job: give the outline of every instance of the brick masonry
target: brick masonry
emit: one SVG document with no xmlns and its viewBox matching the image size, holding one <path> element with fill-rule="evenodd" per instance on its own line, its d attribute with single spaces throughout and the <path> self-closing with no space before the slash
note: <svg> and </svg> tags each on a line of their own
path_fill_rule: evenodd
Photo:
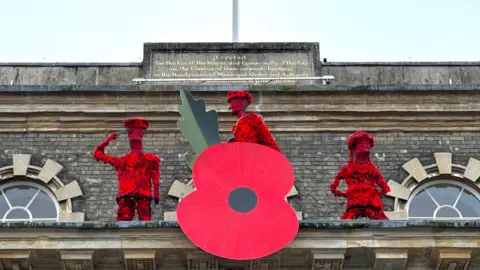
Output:
<svg viewBox="0 0 480 270">
<path fill-rule="evenodd" d="M 93 148 L 104 139 L 107 134 L 40 133 L 0 134 L 0 149 L 5 149 L 0 155 L 0 166 L 12 165 L 12 155 L 16 153 L 32 154 L 32 165 L 42 166 L 49 157 L 63 165 L 66 169 L 58 176 L 66 184 L 74 180 L 79 182 L 86 197 L 74 199 L 74 211 L 85 211 L 87 220 L 102 221 L 112 221 L 115 217 L 116 205 L 114 199 L 117 189 L 115 172 L 112 168 L 92 159 Z M 346 162 L 348 155 L 346 143 L 349 133 L 279 133 L 274 136 L 296 170 L 296 185 L 301 197 L 292 198 L 291 202 L 297 210 L 303 211 L 305 219 L 325 218 L 337 219 L 344 207 L 344 200 L 333 197 L 329 191 L 329 185 L 340 166 Z M 453 152 L 453 163 L 466 165 L 470 157 L 479 158 L 474 146 L 480 144 L 476 133 L 463 132 L 433 133 L 408 133 L 393 132 L 389 133 L 372 133 L 377 141 L 372 153 L 374 161 L 384 175 L 385 179 L 391 179 L 401 182 L 407 176 L 400 166 L 417 156 L 424 165 L 434 164 L 433 152 Z M 169 187 L 174 180 L 189 179 L 190 172 L 183 161 L 182 154 L 187 150 L 187 144 L 179 133 L 158 133 L 156 134 L 147 134 L 144 143 L 146 151 L 156 153 L 161 156 L 161 203 L 156 210 L 155 219 L 161 219 L 164 211 L 173 211 L 179 200 L 167 196 Z M 108 154 L 121 155 L 129 150 L 126 137 L 121 137 L 107 148 Z M 392 210 L 393 200 L 385 198 L 386 210 Z M 230 134 L 224 134 L 226 139 Z"/>
</svg>

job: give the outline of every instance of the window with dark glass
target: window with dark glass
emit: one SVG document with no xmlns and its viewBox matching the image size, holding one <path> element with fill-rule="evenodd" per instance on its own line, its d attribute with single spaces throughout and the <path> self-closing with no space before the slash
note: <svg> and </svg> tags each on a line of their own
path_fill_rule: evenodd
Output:
<svg viewBox="0 0 480 270">
<path fill-rule="evenodd" d="M 475 219 L 480 218 L 480 200 L 478 194 L 472 189 L 460 184 L 452 183 L 445 181 L 439 181 L 425 187 L 414 193 L 408 204 L 408 215 L 410 219 Z"/>
<path fill-rule="evenodd" d="M 2 222 L 15 221 L 56 221 L 58 217 L 58 207 L 56 201 L 53 196 L 39 186 L 33 185 L 11 185 L 4 187 L 0 187 L 0 216 L 2 216 Z"/>
</svg>

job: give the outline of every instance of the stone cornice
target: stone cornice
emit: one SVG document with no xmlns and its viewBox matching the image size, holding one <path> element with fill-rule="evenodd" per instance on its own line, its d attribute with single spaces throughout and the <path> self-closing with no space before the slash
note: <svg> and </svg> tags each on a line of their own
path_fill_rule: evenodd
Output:
<svg viewBox="0 0 480 270">
<path fill-rule="evenodd" d="M 60 249 L 66 248 L 71 249 L 140 249 L 152 248 L 181 249 L 190 249 L 195 247 L 179 228 L 153 228 L 154 223 L 149 223 L 153 226 L 145 225 L 121 229 L 114 224 L 109 228 L 108 224 L 104 224 L 103 228 L 94 229 L 89 226 L 73 226 L 69 228 L 36 228 L 32 229 L 26 228 L 14 228 L 14 225 L 0 230 L 0 249 L 43 249 L 47 248 Z M 308 249 L 312 248 L 323 249 L 343 249 L 364 247 L 369 248 L 382 248 L 386 249 L 397 248 L 426 248 L 430 247 L 445 248 L 480 248 L 480 227 L 465 229 L 458 228 L 453 226 L 441 229 L 429 227 L 417 228 L 408 227 L 400 228 L 390 227 L 381 228 L 363 228 L 359 229 L 345 228 L 301 229 L 296 237 L 286 249 Z M 352 223 L 351 227 L 359 226 Z M 327 221 L 321 224 L 329 224 Z"/>
<path fill-rule="evenodd" d="M 480 131 L 480 92 L 470 91 L 457 93 L 433 91 L 420 93 L 416 92 L 380 92 L 372 91 L 328 92 L 294 92 L 286 91 L 265 91 L 253 92 L 255 101 L 250 110 L 262 113 L 273 132 L 299 132 L 350 131 L 358 129 L 364 129 L 372 131 Z M 180 102 L 178 92 L 167 91 L 113 92 L 27 92 L 0 92 L 0 132 L 102 132 L 122 128 L 120 120 L 133 116 L 148 117 L 151 121 L 150 132 L 174 132 L 178 131 L 176 122 L 180 119 L 177 109 Z M 208 109 L 215 109 L 219 114 L 221 131 L 229 132 L 236 120 L 228 112 L 223 91 L 211 91 L 209 92 L 193 92 L 195 97 L 205 99 Z"/>
<path fill-rule="evenodd" d="M 163 269 L 183 269 L 187 270 L 227 268 L 256 270 L 265 269 L 285 269 L 342 270 L 344 265 L 352 262 L 359 263 L 369 269 L 405 269 L 407 260 L 423 269 L 445 269 L 466 270 L 471 261 L 478 259 L 475 255 L 480 251 L 480 223 L 461 221 L 432 222 L 412 221 L 301 221 L 299 234 L 285 249 L 269 256 L 251 261 L 235 261 L 218 258 L 196 248 L 186 237 L 175 222 L 130 222 L 108 223 L 93 222 L 79 223 L 0 223 L 0 266 L 12 265 L 13 269 L 29 269 L 30 264 L 40 269 L 44 264 L 48 270 L 53 265 L 64 264 L 66 269 L 125 269 L 129 270 L 152 269 L 159 265 Z"/>
<path fill-rule="evenodd" d="M 310 232 L 318 230 L 343 230 L 366 229 L 391 229 L 389 230 L 402 229 L 413 230 L 422 229 L 444 231 L 453 230 L 451 231 L 466 229 L 480 231 L 480 221 L 476 220 L 437 220 L 435 221 L 421 220 L 325 220 L 301 220 L 299 223 L 299 228 Z M 96 221 L 78 222 L 12 222 L 0 223 L 0 230 L 48 229 L 75 230 L 81 231 L 86 230 L 93 230 L 97 231 L 108 230 L 127 230 L 150 229 L 176 229 L 180 228 L 179 224 L 175 221 L 169 221 L 157 220 L 145 222 L 141 221 L 121 222 L 100 222 Z"/>
</svg>

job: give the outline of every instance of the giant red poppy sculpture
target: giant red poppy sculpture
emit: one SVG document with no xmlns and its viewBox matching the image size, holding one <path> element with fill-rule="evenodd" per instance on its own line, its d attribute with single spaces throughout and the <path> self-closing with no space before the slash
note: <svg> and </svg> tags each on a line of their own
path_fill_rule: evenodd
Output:
<svg viewBox="0 0 480 270">
<path fill-rule="evenodd" d="M 198 156 L 193 166 L 192 175 L 196 190 L 185 197 L 179 204 L 177 210 L 177 217 L 179 225 L 187 236 L 196 246 L 213 255 L 234 260 L 250 260 L 264 257 L 279 251 L 290 243 L 297 234 L 299 225 L 295 211 L 284 198 L 294 185 L 294 172 L 290 162 L 280 153 L 266 146 L 250 143 L 236 142 L 234 143 L 221 143 L 209 147 Z"/>
</svg>

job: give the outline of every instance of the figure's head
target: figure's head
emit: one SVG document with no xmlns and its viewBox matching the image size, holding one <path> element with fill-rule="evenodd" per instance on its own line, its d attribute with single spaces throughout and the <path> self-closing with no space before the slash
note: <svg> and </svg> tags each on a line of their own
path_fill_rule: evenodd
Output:
<svg viewBox="0 0 480 270">
<path fill-rule="evenodd" d="M 233 114 L 246 110 L 247 106 L 251 104 L 253 99 L 251 94 L 250 93 L 243 90 L 238 90 L 236 91 L 228 91 L 227 99 L 230 105 L 230 108 Z"/>
<path fill-rule="evenodd" d="M 123 121 L 124 127 L 129 130 L 128 131 L 128 136 L 130 143 L 142 142 L 144 133 L 146 129 L 147 129 L 149 125 L 149 121 L 148 119 L 140 118 L 132 118 Z"/>
<path fill-rule="evenodd" d="M 357 129 L 357 131 L 349 136 L 348 143 L 348 147 L 351 153 L 369 153 L 370 149 L 374 147 L 374 140 L 372 136 L 367 133 L 363 131 L 358 131 Z"/>
</svg>

